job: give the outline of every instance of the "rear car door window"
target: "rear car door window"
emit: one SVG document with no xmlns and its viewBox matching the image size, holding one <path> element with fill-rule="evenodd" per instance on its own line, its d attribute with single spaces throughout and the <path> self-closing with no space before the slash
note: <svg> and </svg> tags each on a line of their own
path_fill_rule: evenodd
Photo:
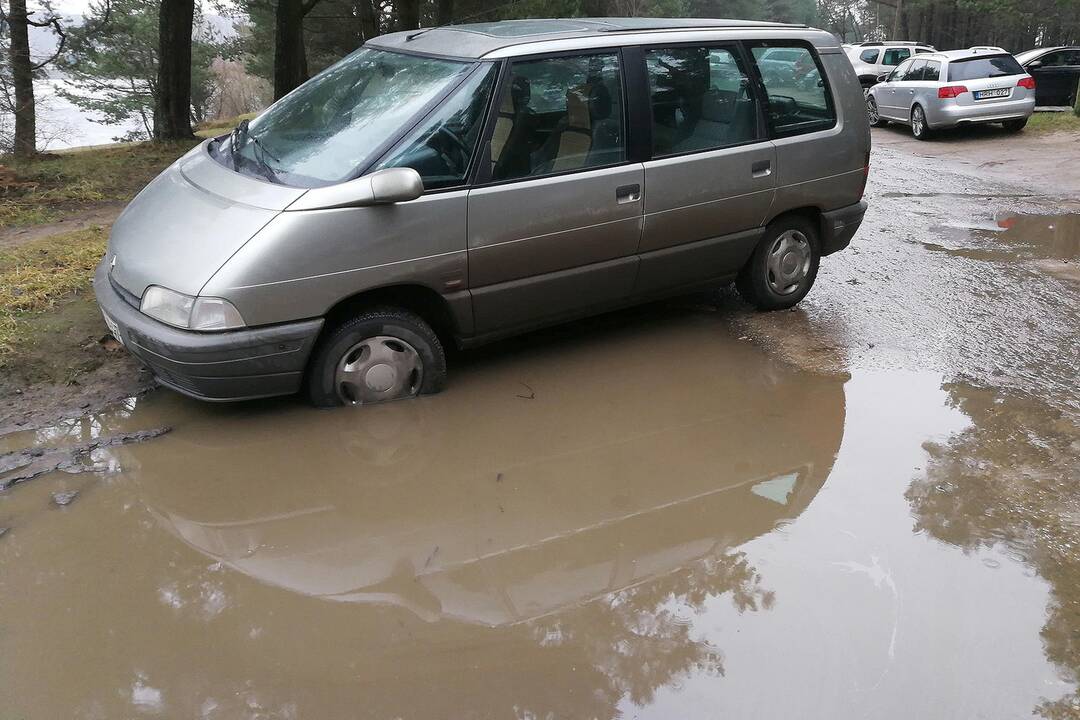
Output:
<svg viewBox="0 0 1080 720">
<path fill-rule="evenodd" d="M 600 53 L 585 55 L 513 62 L 507 86 L 502 89 L 500 106 L 491 141 L 491 178 L 497 181 L 546 175 L 620 163 L 625 160 L 624 103 L 618 53 Z"/>
<path fill-rule="evenodd" d="M 894 66 L 899 64 L 911 56 L 911 50 L 907 48 L 892 48 L 884 50 L 884 54 L 882 64 L 888 66 Z"/>
<path fill-rule="evenodd" d="M 921 81 L 924 77 L 924 72 L 926 65 L 926 60 L 918 59 L 913 62 L 909 65 L 907 70 L 903 75 L 902 80 L 907 81 Z"/>
<path fill-rule="evenodd" d="M 831 128 L 837 122 L 831 95 L 816 58 L 808 48 L 800 46 L 783 46 L 796 52 L 796 60 L 781 67 L 765 58 L 772 46 L 757 45 L 750 48 L 766 93 L 767 113 L 773 133 L 778 136 L 787 136 Z"/>
<path fill-rule="evenodd" d="M 647 51 L 645 56 L 649 85 L 652 124 L 653 156 L 657 157 L 732 146 L 757 139 L 757 109 L 747 73 L 739 58 L 728 49 L 713 47 L 680 47 Z M 794 61 L 773 60 L 782 65 L 794 66 Z"/>
<path fill-rule="evenodd" d="M 378 165 L 378 169 L 393 167 L 411 167 L 420 174 L 426 190 L 445 188 L 464 184 L 474 154 L 496 74 L 496 66 L 492 64 L 473 73 L 456 92 L 429 116 Z"/>
<path fill-rule="evenodd" d="M 923 81 L 938 82 L 940 79 L 940 70 L 941 64 L 937 61 L 927 61 L 923 74 Z"/>
<path fill-rule="evenodd" d="M 872 50 L 863 50 L 859 57 L 861 61 L 868 64 L 876 64 L 880 51 L 876 49 Z"/>
</svg>

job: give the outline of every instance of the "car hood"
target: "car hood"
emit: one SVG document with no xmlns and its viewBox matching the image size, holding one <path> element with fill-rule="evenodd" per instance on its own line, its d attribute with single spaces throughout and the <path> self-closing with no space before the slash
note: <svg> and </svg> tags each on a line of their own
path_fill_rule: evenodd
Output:
<svg viewBox="0 0 1080 720">
<path fill-rule="evenodd" d="M 122 213 L 113 226 L 108 251 L 114 281 L 139 298 L 149 285 L 160 285 L 185 294 L 196 295 L 213 274 L 241 247 L 274 217 L 304 193 L 304 189 L 276 185 L 232 171 L 209 156 L 207 141 L 180 158 L 142 190 Z"/>
</svg>

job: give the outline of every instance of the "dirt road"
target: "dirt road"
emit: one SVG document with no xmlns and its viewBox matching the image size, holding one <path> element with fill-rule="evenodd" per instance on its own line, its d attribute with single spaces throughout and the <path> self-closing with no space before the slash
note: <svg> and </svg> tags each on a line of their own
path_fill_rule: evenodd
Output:
<svg viewBox="0 0 1080 720">
<path fill-rule="evenodd" d="M 915 144 L 898 129 L 875 130 L 867 220 L 849 251 L 825 259 L 815 288 L 796 311 L 753 314 L 731 294 L 679 300 L 551 330 L 456 357 L 448 390 L 439 396 L 349 412 L 314 411 L 291 399 L 221 408 L 158 392 L 64 423 L 0 438 L 0 453 L 36 447 L 46 459 L 78 447 L 66 469 L 11 487 L 0 500 L 0 698 L 12 717 L 391 718 L 981 717 L 1080 717 L 1080 276 L 1080 161 L 1075 138 L 978 136 Z M 94 448 L 96 439 L 169 426 L 172 432 L 145 443 Z M 37 455 L 0 455 L 0 484 Z"/>
</svg>

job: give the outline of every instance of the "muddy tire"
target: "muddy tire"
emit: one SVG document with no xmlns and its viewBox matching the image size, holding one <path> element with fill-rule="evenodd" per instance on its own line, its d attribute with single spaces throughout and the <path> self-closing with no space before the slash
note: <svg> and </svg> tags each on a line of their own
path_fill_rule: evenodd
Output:
<svg viewBox="0 0 1080 720">
<path fill-rule="evenodd" d="M 916 105 L 912 108 L 911 115 L 911 127 L 913 136 L 917 139 L 923 141 L 931 139 L 932 133 L 930 128 L 926 120 L 925 112 L 921 106 Z"/>
<path fill-rule="evenodd" d="M 384 307 L 368 310 L 342 323 L 327 334 L 317 347 L 309 366 L 307 378 L 307 395 L 314 405 L 322 407 L 369 404 L 436 393 L 444 387 L 446 379 L 446 361 L 444 349 L 432 328 L 418 315 L 400 308 Z"/>
<path fill-rule="evenodd" d="M 773 221 L 766 229 L 765 235 L 737 277 L 736 287 L 740 295 L 759 310 L 768 311 L 791 308 L 803 299 L 815 282 L 820 260 L 820 242 L 815 224 L 804 216 L 791 216 Z"/>
<path fill-rule="evenodd" d="M 866 95 L 866 109 L 869 123 L 871 127 L 883 127 L 888 124 L 886 120 L 881 117 L 878 110 L 875 99 L 872 96 Z"/>
<path fill-rule="evenodd" d="M 1002 124 L 1006 132 L 1012 133 L 1021 132 L 1028 122 L 1026 118 L 1019 120 L 1012 120 L 1003 122 Z"/>
</svg>

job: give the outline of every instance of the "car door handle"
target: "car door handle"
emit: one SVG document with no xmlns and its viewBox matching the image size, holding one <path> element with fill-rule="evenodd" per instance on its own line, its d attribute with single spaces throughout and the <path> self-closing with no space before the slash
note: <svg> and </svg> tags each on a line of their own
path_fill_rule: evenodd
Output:
<svg viewBox="0 0 1080 720">
<path fill-rule="evenodd" d="M 616 188 L 616 199 L 618 204 L 623 204 L 637 202 L 641 196 L 640 185 L 638 184 L 620 186 Z"/>
<path fill-rule="evenodd" d="M 769 160 L 760 161 L 754 162 L 751 167 L 752 175 L 753 178 L 761 178 L 769 176 L 771 173 L 771 161 Z"/>
</svg>

